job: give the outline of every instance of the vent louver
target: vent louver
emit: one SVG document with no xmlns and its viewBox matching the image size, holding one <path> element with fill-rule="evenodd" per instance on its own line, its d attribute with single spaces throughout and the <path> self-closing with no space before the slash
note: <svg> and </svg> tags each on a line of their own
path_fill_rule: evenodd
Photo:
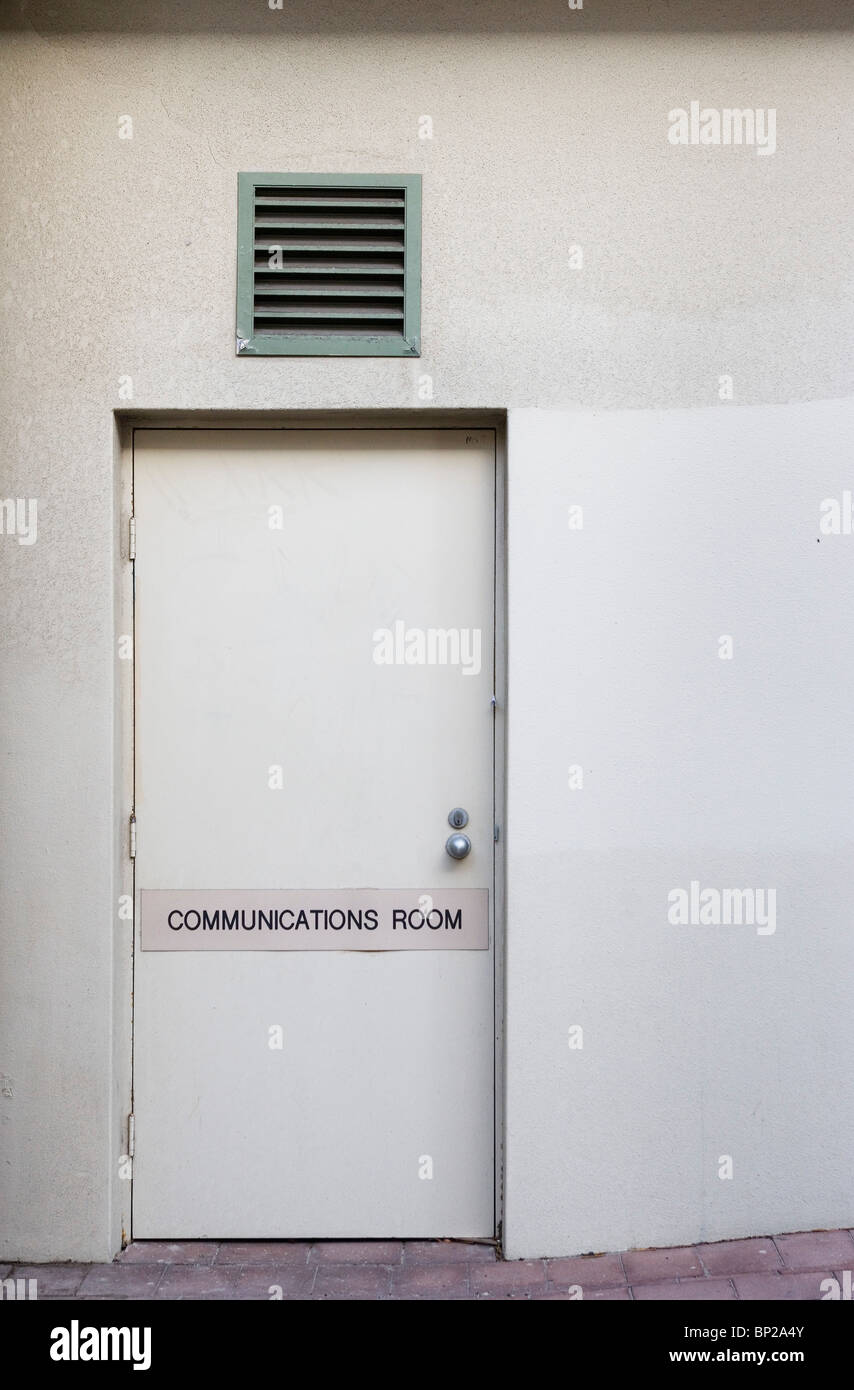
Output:
<svg viewBox="0 0 854 1390">
<path fill-rule="evenodd" d="M 420 176 L 287 175 L 241 174 L 239 192 L 238 283 L 238 352 L 262 355 L 419 355 L 420 300 Z"/>
</svg>

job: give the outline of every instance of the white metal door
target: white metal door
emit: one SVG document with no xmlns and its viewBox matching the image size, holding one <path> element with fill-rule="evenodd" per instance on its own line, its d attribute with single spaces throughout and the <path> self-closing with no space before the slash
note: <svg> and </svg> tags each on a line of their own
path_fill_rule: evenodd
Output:
<svg viewBox="0 0 854 1390">
<path fill-rule="evenodd" d="M 494 1232 L 493 695 L 495 439 L 492 430 L 323 430 L 141 430 L 134 444 L 136 725 L 135 730 L 136 893 L 133 1234 L 138 1237 L 277 1237 L 488 1236 Z M 166 950 L 156 948 L 153 905 L 203 890 L 211 904 L 277 892 L 323 895 L 379 891 L 417 910 L 475 889 L 488 890 L 488 948 L 469 949 L 454 931 L 389 930 L 373 951 L 360 930 L 342 941 L 315 927 L 294 950 L 295 933 L 226 937 L 212 930 L 189 935 L 192 914 L 171 913 Z M 471 853 L 456 861 L 445 850 L 451 808 L 467 810 Z"/>
</svg>

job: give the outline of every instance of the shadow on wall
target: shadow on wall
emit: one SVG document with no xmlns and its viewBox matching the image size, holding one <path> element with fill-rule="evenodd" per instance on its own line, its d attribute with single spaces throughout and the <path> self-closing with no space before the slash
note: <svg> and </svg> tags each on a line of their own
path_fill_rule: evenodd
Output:
<svg viewBox="0 0 854 1390">
<path fill-rule="evenodd" d="M 177 6 L 173 0 L 132 0 L 121 6 L 109 0 L 0 0 L 0 30 L 29 31 L 42 35 L 81 32 L 158 33 L 269 33 L 272 22 L 290 34 L 363 34 L 366 29 L 382 33 L 553 33 L 560 36 L 569 32 L 705 33 L 846 30 L 854 27 L 854 10 L 847 0 L 731 0 L 585 0 L 532 0 L 521 15 L 518 0 L 422 0 L 417 4 L 401 4 L 399 0 L 331 0 L 320 8 L 315 0 L 188 0 Z"/>
</svg>

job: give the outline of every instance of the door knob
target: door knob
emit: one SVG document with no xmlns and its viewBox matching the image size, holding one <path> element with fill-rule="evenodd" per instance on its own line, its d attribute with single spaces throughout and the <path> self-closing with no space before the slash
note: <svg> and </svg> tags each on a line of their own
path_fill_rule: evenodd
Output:
<svg viewBox="0 0 854 1390">
<path fill-rule="evenodd" d="M 472 847 L 470 838 L 466 835 L 457 833 L 452 835 L 447 839 L 445 847 L 449 856 L 456 860 L 460 860 L 466 857 L 470 852 Z"/>
</svg>

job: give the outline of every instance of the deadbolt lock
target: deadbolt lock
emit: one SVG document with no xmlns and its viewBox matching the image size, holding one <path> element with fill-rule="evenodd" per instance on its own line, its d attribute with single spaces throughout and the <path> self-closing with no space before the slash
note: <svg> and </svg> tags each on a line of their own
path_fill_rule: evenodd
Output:
<svg viewBox="0 0 854 1390">
<path fill-rule="evenodd" d="M 467 811 L 462 808 L 458 807 L 451 810 L 448 816 L 448 821 L 449 825 L 456 829 L 461 829 L 468 824 L 469 818 Z"/>
</svg>

